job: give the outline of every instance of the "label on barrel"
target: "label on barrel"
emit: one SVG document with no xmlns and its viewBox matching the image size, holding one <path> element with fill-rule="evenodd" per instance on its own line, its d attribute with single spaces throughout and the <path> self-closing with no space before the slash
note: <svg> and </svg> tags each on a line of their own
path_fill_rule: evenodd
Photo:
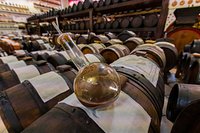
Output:
<svg viewBox="0 0 200 133">
<path fill-rule="evenodd" d="M 10 69 L 11 70 L 15 68 L 18 68 L 27 66 L 25 62 L 23 61 L 15 61 L 17 62 L 12 62 L 7 64 Z"/>
<path fill-rule="evenodd" d="M 23 82 L 25 80 L 30 79 L 34 77 L 41 75 L 40 74 L 37 68 L 33 65 L 28 65 L 28 66 L 17 68 L 13 69 L 13 70 L 16 74 L 18 78 L 20 81 L 21 82 Z"/>
<path fill-rule="evenodd" d="M 68 54 L 70 54 L 65 51 L 62 51 L 58 53 L 62 54 L 67 60 L 70 60 L 71 59 Z"/>
<path fill-rule="evenodd" d="M 124 57 L 123 57 L 112 63 L 111 66 L 122 67 L 133 70 L 141 74 L 147 79 L 156 87 L 157 85 L 158 78 L 159 76 L 160 68 L 155 64 L 151 61 L 143 57 L 134 55 L 129 55 Z"/>
<path fill-rule="evenodd" d="M 62 93 L 63 93 L 70 89 L 69 88 L 67 84 L 63 78 L 58 74 L 55 72 L 49 72 L 33 78 L 31 79 L 29 79 L 29 81 L 33 86 L 42 100 L 44 101 L 42 102 L 46 102 L 57 96 Z"/>
<path fill-rule="evenodd" d="M 7 129 L 3 122 L 2 118 L 0 116 L 0 133 L 8 133 Z"/>
<path fill-rule="evenodd" d="M 85 54 L 85 56 L 90 63 L 99 62 L 101 62 L 95 55 L 91 54 Z"/>
<path fill-rule="evenodd" d="M 0 57 L 1 61 L 5 64 L 7 63 L 19 61 L 18 60 L 15 56 L 7 56 L 5 57 Z"/>
<path fill-rule="evenodd" d="M 65 103 L 69 105 L 79 107 L 84 110 L 91 119 L 97 123 L 100 128 L 104 130 L 104 132 L 111 133 L 147 133 L 150 125 L 151 119 L 147 112 L 145 111 L 143 107 L 131 98 L 130 96 L 125 93 L 121 91 L 117 100 L 109 106 L 105 108 L 93 109 L 87 108 L 81 104 L 77 98 L 74 93 L 59 103 Z"/>
</svg>

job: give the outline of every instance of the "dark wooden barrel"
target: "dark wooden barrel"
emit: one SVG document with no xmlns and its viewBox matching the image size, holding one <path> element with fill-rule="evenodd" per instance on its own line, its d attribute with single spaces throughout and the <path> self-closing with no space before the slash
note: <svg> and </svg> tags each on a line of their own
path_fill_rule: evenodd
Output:
<svg viewBox="0 0 200 133">
<path fill-rule="evenodd" d="M 134 17 L 131 22 L 131 27 L 136 28 L 138 28 L 142 26 L 143 24 L 143 16 L 139 15 L 135 17 Z"/>
<path fill-rule="evenodd" d="M 183 51 L 186 52 L 190 52 L 191 45 L 185 45 Z"/>
<path fill-rule="evenodd" d="M 86 30 L 90 30 L 90 21 L 85 21 L 85 28 Z"/>
<path fill-rule="evenodd" d="M 184 108 L 177 118 L 174 124 L 173 125 L 171 132 L 172 133 L 195 133 L 199 132 L 200 128 L 200 114 L 199 110 L 200 106 L 200 100 L 196 100 L 192 102 L 188 105 L 188 106 Z"/>
<path fill-rule="evenodd" d="M 91 43 L 93 44 L 85 45 L 85 46 L 81 48 L 81 50 L 83 53 L 84 54 L 88 54 L 99 53 L 105 48 L 107 47 L 103 44 L 101 43 Z"/>
<path fill-rule="evenodd" d="M 84 30 L 86 28 L 84 20 L 83 22 L 82 20 L 79 24 L 80 30 Z"/>
<path fill-rule="evenodd" d="M 129 18 L 123 18 L 120 23 L 120 27 L 123 28 L 128 28 L 130 24 Z"/>
<path fill-rule="evenodd" d="M 78 5 L 78 11 L 84 10 L 83 9 L 83 2 L 81 1 L 79 1 L 77 7 Z"/>
<path fill-rule="evenodd" d="M 99 0 L 99 7 L 103 7 L 105 4 L 105 0 Z"/>
<path fill-rule="evenodd" d="M 72 7 L 72 11 L 75 12 L 79 9 L 78 8 L 76 4 L 74 3 Z"/>
<path fill-rule="evenodd" d="M 88 9 L 93 6 L 93 0 L 85 0 L 83 4 L 84 9 Z"/>
<path fill-rule="evenodd" d="M 108 64 L 109 64 L 118 59 L 121 57 L 128 55 L 130 52 L 130 50 L 125 45 L 115 44 L 117 45 L 112 45 L 106 48 L 99 53 L 105 58 L 105 59 Z"/>
<path fill-rule="evenodd" d="M 103 56 L 98 53 L 95 53 L 91 54 L 85 54 L 85 56 L 90 63 L 98 62 L 105 63 L 106 63 L 106 62 Z"/>
<path fill-rule="evenodd" d="M 15 50 L 13 53 L 13 55 L 18 57 L 29 56 L 29 54 L 27 50 Z"/>
<path fill-rule="evenodd" d="M 124 42 L 129 38 L 137 36 L 136 35 L 134 32 L 126 30 L 125 30 L 118 35 L 118 39 L 119 39 Z"/>
<path fill-rule="evenodd" d="M 110 39 L 108 40 L 113 39 L 117 39 L 117 37 L 114 33 L 108 32 L 107 32 L 103 34 L 105 34 L 105 36 L 106 36 Z"/>
<path fill-rule="evenodd" d="M 165 70 L 166 72 L 170 70 L 171 69 L 176 66 L 178 58 L 178 52 L 174 44 L 167 42 L 158 42 L 154 44 L 156 44 L 156 45 L 163 49 L 163 50 L 165 54 L 166 60 L 166 64 L 164 72 Z"/>
<path fill-rule="evenodd" d="M 95 23 L 94 26 L 95 31 L 96 30 L 99 29 L 99 25 L 101 25 L 99 23 Z"/>
<path fill-rule="evenodd" d="M 39 61 L 40 60 L 47 60 L 48 59 L 50 55 L 57 53 L 59 52 L 57 51 L 45 51 L 43 52 L 38 54 L 37 60 Z"/>
<path fill-rule="evenodd" d="M 151 14 L 145 15 L 144 22 L 144 26 L 147 27 L 153 27 L 157 25 L 159 20 L 158 14 L 154 13 L 155 14 Z"/>
<path fill-rule="evenodd" d="M 76 23 L 75 25 L 75 29 L 78 30 L 80 29 L 80 23 Z"/>
<path fill-rule="evenodd" d="M 111 29 L 112 22 L 107 22 L 105 26 L 105 29 Z"/>
<path fill-rule="evenodd" d="M 103 44 L 106 46 L 106 47 L 117 44 L 121 44 L 122 46 L 123 42 L 121 40 L 117 39 L 112 39 Z"/>
<path fill-rule="evenodd" d="M 105 29 L 106 23 L 107 22 L 103 22 L 99 23 L 99 29 Z"/>
<path fill-rule="evenodd" d="M 82 34 L 84 35 L 79 35 L 81 36 L 77 37 L 76 42 L 78 44 L 87 44 L 88 42 L 88 35 L 86 34 Z"/>
<path fill-rule="evenodd" d="M 41 75 L 31 79 L 27 80 L 20 84 L 2 92 L 1 93 L 0 104 L 1 108 L 0 111 L 0 115 L 8 131 L 12 133 L 19 132 L 20 132 L 34 121 L 45 113 L 58 103 L 60 101 L 65 98 L 70 94 L 73 92 L 73 81 L 76 75 L 74 72 L 70 67 L 67 71 L 65 68 L 65 71 L 61 73 L 51 72 Z M 44 91 L 44 87 L 46 88 Z"/>
<path fill-rule="evenodd" d="M 167 108 L 167 117 L 170 121 L 174 122 L 181 111 L 193 101 L 199 99 L 200 99 L 200 87 L 199 85 L 189 84 L 176 84 L 172 89 L 171 94 L 170 92 Z"/>
<path fill-rule="evenodd" d="M 192 53 L 200 53 L 200 39 L 196 39 L 192 42 L 191 46 L 190 51 Z"/>
<path fill-rule="evenodd" d="M 116 29 L 119 28 L 120 24 L 120 19 L 114 19 L 116 20 L 112 21 L 112 29 Z"/>
<path fill-rule="evenodd" d="M 105 43 L 110 40 L 109 39 L 109 38 L 104 35 L 95 35 L 97 36 L 93 36 L 90 41 L 92 43 L 98 42 Z"/>
<path fill-rule="evenodd" d="M 136 37 L 132 37 L 128 39 L 124 42 L 124 46 L 125 45 L 131 50 L 129 51 L 133 51 L 137 46 L 144 44 L 144 42 L 142 38 Z"/>
<path fill-rule="evenodd" d="M 200 31 L 198 29 L 189 27 L 179 27 L 181 28 L 177 28 L 171 31 L 167 34 L 168 38 L 173 39 L 174 41 L 174 43 L 178 51 L 179 54 L 182 50 L 183 51 L 185 45 L 189 44 L 195 39 L 200 39 Z"/>
<path fill-rule="evenodd" d="M 93 1 L 93 8 L 97 8 L 99 5 L 98 1 Z"/>
<path fill-rule="evenodd" d="M 131 53 L 132 54 L 139 55 L 147 58 L 151 60 L 156 63 L 159 67 L 160 68 L 164 70 L 166 63 L 166 58 L 163 50 L 159 47 L 155 45 L 149 44 L 145 44 L 141 45 L 135 48 Z"/>
<path fill-rule="evenodd" d="M 105 0 L 105 6 L 107 6 L 111 4 L 112 2 L 112 0 Z"/>
<path fill-rule="evenodd" d="M 29 65 L 24 67 L 16 68 L 12 70 L 1 73 L 0 76 L 1 80 L 0 81 L 0 90 L 2 91 L 14 86 L 18 84 L 19 84 L 25 80 L 30 79 L 34 77 L 39 76 L 41 74 L 46 73 L 50 71 L 55 70 L 53 66 L 51 64 L 44 62 L 45 63 L 41 63 L 40 66 Z"/>
</svg>

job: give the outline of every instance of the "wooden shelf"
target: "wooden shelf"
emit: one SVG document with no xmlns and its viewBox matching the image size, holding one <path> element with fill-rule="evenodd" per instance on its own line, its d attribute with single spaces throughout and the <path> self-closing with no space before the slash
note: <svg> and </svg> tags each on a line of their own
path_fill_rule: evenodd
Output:
<svg viewBox="0 0 200 133">
<path fill-rule="evenodd" d="M 52 21 L 57 20 L 55 19 L 59 16 L 54 16 L 50 17 L 39 19 L 44 22 L 45 21 Z"/>
<path fill-rule="evenodd" d="M 140 6 L 141 4 L 143 8 L 144 6 L 145 8 L 149 6 L 157 6 L 161 5 L 162 1 L 163 0 L 129 0 L 131 1 L 122 2 L 117 4 L 113 4 L 108 6 L 105 6 L 94 9 L 95 12 L 104 12 L 102 13 L 108 12 L 106 13 L 110 12 L 108 13 L 112 12 L 116 12 L 116 8 L 117 10 L 118 11 L 123 11 L 131 9 L 133 10 L 134 9 L 142 7 Z"/>
<path fill-rule="evenodd" d="M 92 9 L 88 9 L 86 10 L 80 11 L 66 14 L 65 15 L 61 15 L 62 18 L 71 18 L 80 17 L 81 15 L 81 17 L 85 15 L 88 15 L 89 17 L 89 12 L 92 12 L 94 10 Z"/>
</svg>

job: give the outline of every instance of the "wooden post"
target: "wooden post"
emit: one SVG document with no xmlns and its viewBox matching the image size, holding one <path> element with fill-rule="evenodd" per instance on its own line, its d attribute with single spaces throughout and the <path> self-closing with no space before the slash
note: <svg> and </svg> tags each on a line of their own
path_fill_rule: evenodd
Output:
<svg viewBox="0 0 200 133">
<path fill-rule="evenodd" d="M 93 9 L 90 9 L 89 12 L 89 18 L 90 20 L 89 19 L 90 23 L 90 31 L 93 31 Z"/>
</svg>

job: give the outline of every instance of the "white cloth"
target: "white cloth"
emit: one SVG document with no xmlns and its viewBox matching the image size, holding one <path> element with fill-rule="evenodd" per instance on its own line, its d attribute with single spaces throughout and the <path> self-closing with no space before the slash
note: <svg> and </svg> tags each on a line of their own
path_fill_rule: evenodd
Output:
<svg viewBox="0 0 200 133">
<path fill-rule="evenodd" d="M 14 56 L 7 56 L 5 57 L 0 57 L 0 58 L 4 64 L 12 62 L 15 62 L 19 60 Z"/>
<path fill-rule="evenodd" d="M 129 96 L 123 92 L 121 92 L 118 99 L 112 105 L 107 108 L 94 110 L 87 108 L 80 103 L 76 97 L 74 93 L 59 103 L 65 103 L 69 105 L 79 107 L 83 109 L 88 115 L 91 119 L 92 119 L 107 133 L 148 133 L 149 125 L 150 127 L 151 118 L 143 108 L 143 107 L 136 102 Z"/>
<path fill-rule="evenodd" d="M 69 88 L 67 84 L 63 78 L 58 74 L 55 72 L 50 72 L 43 74 L 39 76 L 35 77 L 31 79 L 29 79 L 29 81 L 33 86 L 43 101 L 44 102 L 46 102 L 58 95 L 69 90 Z"/>
<path fill-rule="evenodd" d="M 13 62 L 6 64 L 9 66 L 10 70 L 15 69 L 13 68 L 18 68 L 27 66 L 25 62 L 23 61 L 15 61 L 17 62 Z"/>
</svg>

